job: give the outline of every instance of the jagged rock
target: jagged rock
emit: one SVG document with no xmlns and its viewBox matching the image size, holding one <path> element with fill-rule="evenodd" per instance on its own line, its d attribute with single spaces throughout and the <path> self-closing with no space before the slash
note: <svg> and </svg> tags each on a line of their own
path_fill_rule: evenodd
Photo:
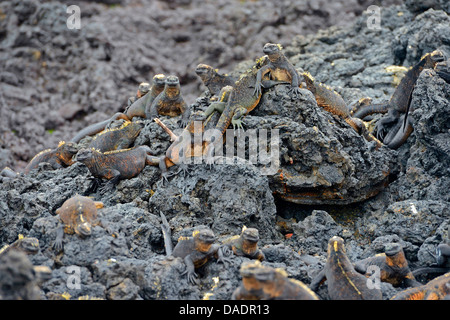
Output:
<svg viewBox="0 0 450 320">
<path fill-rule="evenodd" d="M 186 268 L 182 259 L 165 256 L 159 213 L 165 213 L 172 231 L 172 242 L 202 226 L 213 228 L 218 241 L 239 233 L 244 225 L 259 229 L 266 265 L 286 270 L 290 277 L 308 283 L 324 266 L 327 240 L 336 234 L 345 238 L 349 258 L 353 261 L 380 253 L 388 242 L 401 243 L 411 267 L 422 267 L 434 262 L 431 253 L 442 240 L 448 226 L 449 206 L 448 191 L 448 85 L 432 71 L 425 70 L 419 78 L 413 94 L 410 114 L 416 130 L 398 151 L 375 149 L 344 122 L 318 107 L 311 93 L 304 89 L 297 100 L 282 85 L 266 91 L 259 105 L 243 120 L 247 134 L 253 129 L 280 129 L 279 163 L 253 162 L 234 158 L 232 164 L 192 164 L 162 185 L 160 168 L 148 165 L 136 178 L 120 181 L 111 193 L 102 193 L 86 167 L 78 163 L 64 169 L 52 170 L 45 163 L 28 175 L 0 181 L 0 247 L 15 241 L 19 234 L 39 238 L 40 251 L 26 260 L 1 257 L 0 269 L 10 271 L 17 266 L 18 287 L 2 287 L 0 296 L 52 299 L 76 299 L 85 297 L 107 299 L 228 299 L 240 282 L 239 267 L 247 258 L 232 256 L 226 266 L 212 259 L 199 271 L 199 285 L 192 285 L 181 272 Z M 368 13 L 361 13 L 366 3 L 359 3 L 351 26 L 325 29 L 313 35 L 299 35 L 292 40 L 288 29 L 298 31 L 295 21 L 308 27 L 316 27 L 315 14 L 303 21 L 298 16 L 330 10 L 339 3 L 322 8 L 311 2 L 300 4 L 289 1 L 278 2 L 276 13 L 260 14 L 275 5 L 262 2 L 246 2 L 217 19 L 215 15 L 204 15 L 205 10 L 217 13 L 212 2 L 201 9 L 194 7 L 199 1 L 155 2 L 139 9 L 87 3 L 83 7 L 83 28 L 77 33 L 67 30 L 65 7 L 58 2 L 18 1 L 0 2 L 0 46 L 4 49 L 0 55 L 0 128 L 0 163 L 20 170 L 36 152 L 55 145 L 88 124 L 103 120 L 122 109 L 140 81 L 148 81 L 155 72 L 176 73 L 185 84 L 182 88 L 194 111 L 205 109 L 207 97 L 198 92 L 204 88 L 192 71 L 197 62 L 207 62 L 238 75 L 253 62 L 245 61 L 234 68 L 233 64 L 244 59 L 260 57 L 263 43 L 270 41 L 284 43 L 286 54 L 298 70 L 305 70 L 340 93 L 348 104 L 368 95 L 377 103 L 389 99 L 407 67 L 415 64 L 423 53 L 439 48 L 449 54 L 449 16 L 435 4 L 427 11 L 413 9 L 419 3 L 381 8 L 381 30 L 369 30 L 366 25 Z M 83 239 L 75 235 L 64 235 L 64 251 L 58 254 L 53 248 L 58 221 L 54 211 L 76 192 L 105 203 L 99 213 L 113 233 L 100 226 L 95 227 L 91 236 Z M 149 145 L 155 156 L 162 156 L 170 143 L 167 134 L 150 118 L 135 143 Z M 39 283 L 29 271 L 31 265 L 48 267 L 52 272 L 50 279 Z M 276 225 L 277 215 L 288 208 L 292 213 L 286 231 Z M 290 194 L 307 196 L 309 191 L 318 202 L 287 203 Z M 382 283 L 383 299 L 391 298 L 397 289 Z M 235 41 L 224 30 L 232 29 L 249 36 Z M 177 130 L 177 118 L 161 120 L 172 130 Z M 148 39 L 146 28 L 163 35 L 163 39 Z M 268 174 L 263 169 L 276 164 L 281 172 Z M 115 32 L 107 32 L 101 24 L 106 21 Z M 221 27 L 211 33 L 210 28 L 218 20 Z M 326 300 L 326 286 L 317 293 Z M 185 50 L 173 50 L 181 41 Z M 174 166 L 169 171 L 174 174 L 180 167 Z M 217 1 L 228 5 L 235 0 Z M 193 42 L 195 50 L 188 49 Z"/>
<path fill-rule="evenodd" d="M 106 288 L 106 298 L 110 300 L 141 300 L 140 291 L 147 286 L 144 276 L 145 265 L 142 260 L 136 260 L 132 259 L 128 260 L 122 260 L 110 259 L 108 260 L 92 264 L 93 270 L 93 279 L 97 282 L 104 284 Z"/>
<path fill-rule="evenodd" d="M 319 210 L 314 210 L 311 215 L 305 218 L 304 220 L 292 225 L 294 233 L 292 237 L 294 242 L 292 245 L 304 254 L 314 255 L 326 252 L 328 241 L 332 236 L 340 236 L 342 232 L 342 227 L 337 224 L 334 220 L 327 212 Z"/>
<path fill-rule="evenodd" d="M 149 201 L 149 211 L 157 214 L 161 211 L 166 215 L 171 225 L 176 229 L 181 229 L 189 226 L 204 225 L 209 226 L 217 235 L 232 234 L 239 234 L 243 226 L 251 227 L 266 231 L 261 237 L 261 242 L 278 240 L 280 235 L 271 228 L 275 221 L 276 208 L 267 177 L 263 176 L 257 168 L 245 160 L 233 158 L 234 164 L 215 164 L 210 168 L 205 164 L 189 165 L 189 172 L 184 177 L 181 172 L 163 186 L 159 186 Z"/>
<path fill-rule="evenodd" d="M 275 147 L 279 148 L 279 169 L 276 173 L 269 176 L 271 189 L 284 200 L 302 204 L 346 204 L 365 200 L 375 195 L 387 185 L 389 175 L 395 173 L 397 169 L 394 160 L 395 152 L 385 147 L 375 150 L 373 142 L 368 142 L 341 119 L 318 107 L 312 94 L 307 90 L 302 90 L 300 99 L 296 100 L 289 96 L 286 87 L 280 86 L 262 96 L 262 100 L 255 113 L 264 117 L 251 117 L 246 118 L 247 130 L 256 129 L 279 130 L 279 144 Z M 264 112 L 270 108 L 273 112 Z"/>
<path fill-rule="evenodd" d="M 40 288 L 37 283 L 37 279 L 33 269 L 33 265 L 24 253 L 16 250 L 11 250 L 0 256 L 0 300 L 37 300 L 41 298 Z"/>
</svg>

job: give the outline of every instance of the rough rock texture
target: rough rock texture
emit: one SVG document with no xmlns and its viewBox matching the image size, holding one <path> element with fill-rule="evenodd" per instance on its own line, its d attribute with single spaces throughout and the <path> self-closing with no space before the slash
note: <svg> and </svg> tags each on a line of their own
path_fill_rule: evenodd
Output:
<svg viewBox="0 0 450 320">
<path fill-rule="evenodd" d="M 33 265 L 24 253 L 12 250 L 0 256 L 0 300 L 33 300 L 40 299 L 40 289 L 37 283 L 37 279 L 33 269 Z"/>
<path fill-rule="evenodd" d="M 405 145 L 396 151 L 374 148 L 343 121 L 318 107 L 311 93 L 303 89 L 298 100 L 290 96 L 285 85 L 265 91 L 259 106 L 244 119 L 245 129 L 280 129 L 280 168 L 284 174 L 263 175 L 261 164 L 234 157 L 233 164 L 189 164 L 185 175 L 175 166 L 170 169 L 169 182 L 161 183 L 161 172 L 157 166 L 148 166 L 135 178 L 120 181 L 111 192 L 103 193 L 100 187 L 105 181 L 96 181 L 84 165 L 77 163 L 68 168 L 53 170 L 44 163 L 27 175 L 12 179 L 2 178 L 0 185 L 0 246 L 13 243 L 21 234 L 39 238 L 40 252 L 25 257 L 12 251 L 0 256 L 1 299 L 64 299 L 90 298 L 113 299 L 229 299 L 241 280 L 238 268 L 248 258 L 232 256 L 226 266 L 212 259 L 199 270 L 199 285 L 191 285 L 182 273 L 186 265 L 180 258 L 166 257 L 160 215 L 165 213 L 172 231 L 172 243 L 205 225 L 213 230 L 219 242 L 229 236 L 239 234 L 243 226 L 254 227 L 260 230 L 260 246 L 266 257 L 264 264 L 285 269 L 290 277 L 309 284 L 325 264 L 327 241 L 334 235 L 343 237 L 349 259 L 354 262 L 383 252 L 385 243 L 397 242 L 402 245 L 411 270 L 434 263 L 433 253 L 437 245 L 448 238 L 449 198 L 449 85 L 432 71 L 426 69 L 418 79 L 411 103 L 414 131 Z M 217 1 L 226 13 L 220 28 L 205 28 L 218 20 L 211 3 L 200 10 L 197 1 L 154 2 L 146 8 L 133 1 L 121 1 L 123 7 L 84 2 L 82 6 L 85 27 L 73 34 L 65 26 L 67 14 L 59 2 L 6 1 L 0 4 L 1 111 L 0 122 L 2 129 L 0 163 L 18 170 L 38 151 L 72 135 L 86 124 L 105 119 L 122 108 L 141 80 L 161 71 L 179 75 L 194 109 L 204 110 L 203 88 L 190 70 L 200 61 L 238 73 L 253 63 L 243 59 L 260 57 L 262 45 L 269 41 L 282 43 L 286 54 L 298 70 L 305 70 L 340 93 L 348 104 L 368 95 L 377 103 L 390 97 L 407 67 L 413 65 L 426 52 L 441 48 L 450 58 L 450 21 L 447 4 L 437 1 L 431 9 L 413 0 L 404 5 L 381 8 L 381 30 L 368 30 L 366 24 L 368 16 L 353 8 L 349 14 L 357 16 L 348 26 L 325 28 L 323 21 L 309 17 L 309 29 L 315 20 L 324 29 L 310 35 L 300 34 L 291 41 L 289 34 L 303 21 L 298 16 L 315 13 L 325 19 L 333 15 L 318 13 L 330 10 L 336 4 L 314 8 L 315 3 L 280 2 L 276 10 L 261 2 L 243 2 L 242 6 L 226 7 L 231 1 Z M 76 192 L 105 204 L 97 213 L 110 230 L 97 225 L 90 236 L 64 235 L 62 254 L 53 249 L 58 219 L 54 212 Z M 157 156 L 162 155 L 170 144 L 167 134 L 153 121 L 147 120 L 135 144 L 147 144 Z M 290 193 L 316 194 L 325 190 L 321 195 L 338 194 L 345 200 L 339 203 L 323 201 L 313 204 L 288 202 Z M 39 282 L 31 271 L 32 265 L 49 267 L 52 271 L 50 279 Z M 402 289 L 382 284 L 383 298 L 388 299 Z M 166 37 L 148 40 L 147 28 L 153 28 Z M 160 117 L 169 128 L 176 129 L 177 118 Z M 369 197 L 359 197 L 381 182 L 383 187 Z M 326 283 L 317 292 L 321 299 L 328 299 Z M 239 33 L 231 25 L 246 25 L 245 32 Z M 248 40 L 255 32 L 261 42 Z M 281 10 L 304 5 L 306 9 Z M 212 15 L 203 14 L 211 5 Z M 380 116 L 374 116 L 370 129 Z M 12 278 L 21 280 L 11 285 Z M 193 42 L 196 50 L 188 50 Z"/>
<path fill-rule="evenodd" d="M 246 162 L 236 157 L 236 164 L 217 164 L 210 170 L 206 164 L 198 165 L 192 164 L 187 177 L 181 175 L 172 179 L 169 184 L 159 187 L 149 201 L 149 211 L 157 212 L 163 211 L 174 228 L 178 229 L 177 225 L 180 224 L 185 227 L 188 225 L 195 226 L 201 223 L 210 226 L 214 232 L 221 235 L 233 234 L 239 234 L 243 225 L 261 230 L 266 230 L 261 236 L 261 242 L 274 241 L 280 237 L 272 228 L 275 223 L 276 209 L 271 191 L 266 177 L 261 175 L 258 170 Z M 189 215 L 179 215 L 178 212 L 187 212 Z M 174 222 L 170 220 L 175 213 Z"/>
<path fill-rule="evenodd" d="M 394 152 L 386 147 L 376 150 L 374 142 L 368 142 L 342 120 L 319 107 L 310 91 L 303 89 L 299 100 L 294 99 L 288 95 L 286 86 L 280 86 L 264 95 L 255 115 L 246 119 L 247 129 L 279 129 L 280 141 L 279 166 L 281 170 L 270 176 L 272 190 L 283 199 L 302 204 L 346 204 L 364 200 L 376 194 L 387 184 L 388 176 L 398 170 L 394 160 Z"/>
</svg>

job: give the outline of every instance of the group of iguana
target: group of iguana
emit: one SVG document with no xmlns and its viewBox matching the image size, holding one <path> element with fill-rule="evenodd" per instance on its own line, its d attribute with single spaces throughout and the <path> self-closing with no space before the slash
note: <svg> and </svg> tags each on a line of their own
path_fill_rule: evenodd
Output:
<svg viewBox="0 0 450 320">
<path fill-rule="evenodd" d="M 178 165 L 184 170 L 186 158 L 201 156 L 211 157 L 215 148 L 223 147 L 218 143 L 230 125 L 235 129 L 243 129 L 242 119 L 259 104 L 263 91 L 278 85 L 289 85 L 292 98 L 298 98 L 302 88 L 310 91 L 314 96 L 318 106 L 340 118 L 368 141 L 374 141 L 377 148 L 386 145 L 390 148 L 397 148 L 404 143 L 413 129 L 411 120 L 408 116 L 413 89 L 421 71 L 426 68 L 434 68 L 443 79 L 448 81 L 448 74 L 442 66 L 445 57 L 439 50 L 424 55 L 420 61 L 408 71 L 387 103 L 373 105 L 369 99 L 360 101 L 358 109 L 350 108 L 338 93 L 327 86 L 318 82 L 307 72 L 298 72 L 283 53 L 281 45 L 268 43 L 263 48 L 264 56 L 256 60 L 252 67 L 242 73 L 238 79 L 219 73 L 214 68 L 200 63 L 195 71 L 210 92 L 209 106 L 203 111 L 191 114 L 191 110 L 183 98 L 178 77 L 158 74 L 153 77 L 152 84 L 141 83 L 135 96 L 129 98 L 127 107 L 123 113 L 117 113 L 107 120 L 88 126 L 80 131 L 68 142 L 62 142 L 54 149 L 45 150 L 36 155 L 24 170 L 25 175 L 45 161 L 55 169 L 70 166 L 76 161 L 84 164 L 95 178 L 109 180 L 102 188 L 103 192 L 110 190 L 121 179 L 128 179 L 136 176 L 148 165 L 160 166 L 163 180 L 167 180 L 169 166 Z M 342 239 L 332 238 L 329 243 L 327 264 L 324 269 L 312 283 L 310 289 L 298 282 L 287 279 L 285 274 L 257 263 L 242 266 L 243 285 L 233 294 L 233 298 L 288 299 L 294 297 L 309 299 L 318 299 L 314 292 L 323 279 L 327 279 L 330 298 L 381 298 L 380 290 L 367 292 L 361 285 L 367 278 L 363 275 L 367 266 L 373 264 L 382 269 L 382 280 L 395 284 L 406 283 L 419 287 L 408 267 L 402 251 L 395 245 L 384 256 L 365 261 L 353 266 L 346 257 Z M 208 229 L 199 230 L 191 237 L 180 238 L 174 249 L 171 244 L 170 228 L 163 214 L 161 219 L 167 254 L 184 259 L 188 280 L 194 283 L 197 276 L 194 271 L 214 256 L 225 263 L 231 252 L 261 261 L 265 256 L 257 246 L 258 234 L 256 229 L 249 228 L 226 244 L 217 245 L 212 231 Z M 102 204 L 78 195 L 68 200 L 57 212 L 62 222 L 55 244 L 55 249 L 61 250 L 63 232 L 89 236 L 91 224 L 98 222 L 96 211 Z M 142 127 L 143 119 L 154 120 L 168 134 L 172 143 L 162 156 L 152 155 L 148 145 L 133 145 Z M 180 126 L 185 129 L 177 136 L 159 119 L 160 115 L 172 117 L 181 116 Z M 369 132 L 363 118 L 375 113 L 388 113 L 378 121 L 376 129 L 377 138 Z M 198 129 L 203 132 L 207 128 L 215 129 L 213 135 L 201 141 L 201 145 L 192 145 L 192 137 Z M 443 295 L 428 288 L 421 291 L 417 289 L 407 296 L 418 295 L 425 290 L 432 290 L 422 295 L 426 298 Z M 83 138 L 95 134 L 88 146 L 79 150 L 77 145 Z M 5 167 L 1 174 L 12 179 L 18 174 Z M 111 124 L 120 118 L 125 121 L 120 127 L 110 128 Z M 448 259 L 449 248 L 444 246 L 441 257 Z M 449 290 L 436 285 L 432 286 L 441 290 Z"/>
<path fill-rule="evenodd" d="M 90 151 L 82 150 L 78 161 L 86 163 L 94 176 L 115 182 L 119 179 L 137 175 L 146 164 L 160 166 L 165 180 L 167 175 L 167 168 L 175 164 L 183 164 L 188 157 L 205 156 L 209 160 L 216 147 L 220 149 L 219 140 L 230 125 L 234 128 L 243 129 L 242 119 L 258 105 L 264 89 L 268 89 L 277 85 L 290 85 L 292 96 L 297 97 L 301 88 L 306 88 L 313 93 L 318 106 L 342 119 L 352 128 L 369 141 L 375 141 L 376 148 L 386 145 L 390 148 L 396 149 L 404 143 L 413 130 L 412 122 L 409 113 L 412 93 L 421 71 L 427 68 L 436 70 L 437 74 L 447 81 L 450 74 L 443 53 L 438 50 L 426 54 L 406 73 L 388 102 L 373 104 L 369 98 L 361 99 L 357 107 L 348 106 L 340 95 L 329 87 L 316 81 L 310 73 L 297 71 L 283 53 L 280 44 L 267 43 L 263 48 L 264 56 L 256 60 L 255 64 L 236 79 L 227 75 L 219 74 L 216 69 L 204 64 L 199 64 L 195 71 L 209 91 L 212 96 L 206 111 L 193 114 L 183 98 L 178 77 L 158 74 L 153 77 L 152 84 L 141 83 L 135 96 L 129 98 L 127 107 L 123 113 L 116 113 L 111 118 L 91 125 L 81 130 L 68 142 L 63 142 L 55 149 L 44 150 L 34 157 L 24 171 L 25 174 L 42 162 L 49 162 L 55 169 L 73 164 L 72 157 L 80 151 L 76 149 L 76 145 L 82 138 L 99 133 L 104 136 L 93 139 L 109 145 L 104 148 L 95 142 L 89 147 Z M 130 148 L 138 132 L 137 125 L 140 121 L 133 121 L 131 126 L 118 129 L 108 129 L 113 121 L 123 119 L 129 124 L 134 118 L 156 120 L 159 115 L 174 117 L 182 115 L 181 126 L 185 131 L 178 137 L 159 121 L 158 122 L 170 136 L 172 143 L 163 156 L 157 157 L 144 152 L 144 148 Z M 213 135 L 203 140 L 201 146 L 191 146 L 189 137 L 194 133 L 193 122 L 202 122 L 202 131 L 207 127 L 215 129 Z M 369 131 L 363 119 L 376 113 L 387 114 L 376 123 L 376 137 Z M 2 170 L 2 176 L 13 177 L 17 174 L 10 169 L 6 168 Z M 138 163 L 133 172 L 125 168 L 127 161 Z"/>
<path fill-rule="evenodd" d="M 203 156 L 210 162 L 215 149 L 220 148 L 221 137 L 230 125 L 243 130 L 242 119 L 258 105 L 264 89 L 268 89 L 277 85 L 290 85 L 290 93 L 297 98 L 301 88 L 305 88 L 313 93 L 318 106 L 342 119 L 352 128 L 369 141 L 375 141 L 377 148 L 386 145 L 391 148 L 397 148 L 404 143 L 412 131 L 412 122 L 408 115 L 413 90 L 420 72 L 426 68 L 434 68 L 441 77 L 448 80 L 448 70 L 443 67 L 446 63 L 443 53 L 438 50 L 424 55 L 419 62 L 408 71 L 387 103 L 372 104 L 370 99 L 362 99 L 357 108 L 348 106 L 340 95 L 329 87 L 316 81 L 310 73 L 297 71 L 283 53 L 281 45 L 268 43 L 263 46 L 264 56 L 256 60 L 253 66 L 243 73 L 236 79 L 228 75 L 219 74 L 214 68 L 204 64 L 199 64 L 195 71 L 211 94 L 208 108 L 204 111 L 193 114 L 183 98 L 178 77 L 158 74 L 153 77 L 152 84 L 141 83 L 135 96 L 129 98 L 128 105 L 123 113 L 116 113 L 111 118 L 91 125 L 81 130 L 68 142 L 63 142 L 55 149 L 44 150 L 31 160 L 24 172 L 25 174 L 42 162 L 49 162 L 54 169 L 71 165 L 75 154 L 78 161 L 86 164 L 93 175 L 99 178 L 110 180 L 109 186 L 114 185 L 119 179 L 134 177 L 147 165 L 155 165 L 161 168 L 163 179 L 167 180 L 167 168 L 175 164 L 183 165 L 187 158 Z M 135 118 L 154 120 L 169 134 L 172 143 L 163 156 L 149 155 L 149 149 L 144 146 L 131 147 L 140 129 L 140 121 Z M 185 130 L 178 137 L 157 118 L 161 115 L 172 117 L 181 116 L 181 126 Z M 215 129 L 212 136 L 204 137 L 201 145 L 191 145 L 194 132 L 194 122 L 202 124 L 200 130 L 207 128 Z M 362 119 L 375 113 L 388 113 L 377 122 L 376 131 L 377 138 L 370 132 Z M 83 137 L 97 134 L 88 148 L 78 151 L 76 145 Z M 120 119 L 126 120 L 124 127 L 114 129 L 108 129 L 113 121 Z M 13 177 L 17 174 L 6 167 L 2 172 L 3 176 Z"/>
<path fill-rule="evenodd" d="M 328 298 L 332 300 L 382 300 L 381 282 L 389 283 L 395 287 L 404 288 L 390 298 L 394 300 L 439 300 L 448 299 L 450 295 L 450 238 L 439 245 L 436 251 L 436 263 L 432 266 L 411 271 L 402 246 L 398 243 L 389 243 L 385 245 L 385 252 L 353 263 L 349 259 L 346 252 L 343 238 L 334 235 L 328 242 L 326 266 L 312 280 L 309 286 L 298 280 L 289 278 L 287 273 L 282 269 L 270 267 L 261 263 L 265 258 L 264 252 L 258 246 L 259 234 L 257 229 L 244 227 L 241 234 L 227 239 L 218 243 L 212 230 L 206 228 L 195 231 L 191 237 L 180 237 L 173 249 L 170 228 L 165 216 L 161 213 L 162 224 L 161 224 L 167 255 L 182 258 L 187 268 L 182 274 L 187 274 L 188 280 L 193 284 L 197 283 L 197 275 L 196 270 L 202 267 L 212 258 L 216 258 L 217 262 L 230 263 L 230 255 L 243 256 L 251 260 L 242 263 L 240 271 L 242 279 L 241 285 L 234 290 L 231 299 L 236 300 L 320 300 L 317 292 L 322 282 L 327 281 Z M 424 273 L 437 273 L 441 275 L 424 284 L 417 281 L 415 277 Z"/>
<path fill-rule="evenodd" d="M 334 300 L 382 300 L 381 281 L 403 289 L 393 296 L 391 300 L 437 300 L 448 299 L 450 292 L 450 238 L 439 245 L 436 251 L 436 263 L 432 266 L 411 271 L 402 247 L 399 243 L 389 243 L 385 245 L 385 252 L 353 263 L 348 258 L 345 248 L 344 241 L 341 237 L 335 236 L 328 240 L 327 259 L 325 265 L 321 271 L 313 277 L 309 286 L 298 280 L 290 278 L 284 269 L 270 267 L 261 263 L 266 259 L 264 252 L 258 245 L 259 233 L 257 229 L 243 227 L 241 234 L 229 237 L 219 242 L 213 231 L 206 227 L 200 228 L 193 232 L 192 236 L 180 236 L 174 248 L 172 241 L 172 235 L 170 226 L 164 214 L 161 211 L 161 225 L 167 257 L 181 258 L 185 265 L 184 271 L 180 270 L 180 276 L 186 275 L 189 282 L 194 285 L 198 284 L 198 270 L 215 257 L 216 262 L 232 263 L 231 254 L 249 259 L 241 264 L 240 272 L 242 279 L 241 285 L 235 289 L 231 297 L 232 300 L 319 300 L 318 290 L 323 281 L 327 282 L 328 298 Z M 103 203 L 77 194 L 63 203 L 56 211 L 60 221 L 53 247 L 59 253 L 63 248 L 63 239 L 64 233 L 77 235 L 84 238 L 90 236 L 94 225 L 100 225 L 114 235 L 107 225 L 97 216 L 97 209 L 103 208 Z M 39 250 L 39 241 L 35 238 L 20 236 L 17 241 L 0 249 L 0 256 L 12 249 L 21 251 L 29 255 L 36 254 Z M 424 273 L 438 273 L 442 274 L 423 285 L 414 278 Z"/>
</svg>

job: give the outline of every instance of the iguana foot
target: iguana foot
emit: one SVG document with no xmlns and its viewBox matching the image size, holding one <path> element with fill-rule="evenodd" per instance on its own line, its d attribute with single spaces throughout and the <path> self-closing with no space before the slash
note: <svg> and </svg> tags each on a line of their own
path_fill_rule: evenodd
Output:
<svg viewBox="0 0 450 320">
<path fill-rule="evenodd" d="M 222 251 L 223 255 L 227 257 L 232 255 L 233 251 L 227 246 L 222 246 L 220 250 Z"/>
<path fill-rule="evenodd" d="M 238 119 L 232 119 L 231 122 L 233 126 L 233 130 L 235 130 L 237 126 L 238 131 L 240 131 L 242 129 L 244 132 L 243 123 L 242 125 L 242 120 Z"/>
<path fill-rule="evenodd" d="M 106 193 L 111 192 L 114 187 L 114 184 L 109 181 L 108 182 L 103 185 L 103 186 L 98 188 L 98 189 L 101 194 L 105 194 Z"/>
<path fill-rule="evenodd" d="M 189 173 L 188 166 L 186 163 L 183 162 L 178 164 L 179 170 L 173 175 L 178 175 L 181 171 L 183 176 L 183 177 L 187 177 L 185 176 Z"/>
<path fill-rule="evenodd" d="M 183 186 L 180 193 L 181 195 L 181 199 L 180 199 L 182 203 L 191 204 L 193 204 L 192 203 L 190 199 L 190 192 L 186 189 L 189 188 L 185 185 L 186 186 Z"/>
<path fill-rule="evenodd" d="M 253 94 L 254 96 L 258 96 L 262 94 L 262 88 L 261 90 L 262 85 L 261 82 L 256 82 L 255 85 L 254 93 Z"/>
<path fill-rule="evenodd" d="M 189 283 L 190 281 L 193 285 L 197 285 L 198 284 L 198 280 L 197 279 L 198 277 L 197 273 L 193 272 L 195 273 L 188 273 L 188 277 Z"/>
<path fill-rule="evenodd" d="M 169 173 L 168 172 L 164 172 L 161 174 L 161 178 L 156 184 L 156 185 L 158 188 L 165 185 L 165 182 L 169 183 L 168 177 L 170 177 Z"/>
<path fill-rule="evenodd" d="M 233 264 L 232 263 L 232 262 L 230 258 L 226 257 L 221 257 L 223 258 L 218 258 L 217 261 L 219 263 L 223 263 L 225 266 Z"/>
<path fill-rule="evenodd" d="M 56 239 L 53 245 L 53 249 L 57 252 L 61 252 L 63 249 L 63 244 L 61 239 Z"/>
<path fill-rule="evenodd" d="M 223 263 L 224 265 L 231 264 L 231 261 L 229 257 L 232 255 L 232 251 L 226 246 L 223 246 L 218 249 L 219 250 L 222 252 L 219 254 L 219 258 L 217 260 L 218 263 Z"/>
<path fill-rule="evenodd" d="M 180 127 L 181 128 L 185 128 L 189 123 L 189 119 L 181 119 L 180 124 L 179 128 Z"/>
<path fill-rule="evenodd" d="M 195 285 L 199 284 L 197 279 L 198 277 L 197 273 L 190 271 L 189 272 L 187 267 L 186 270 L 180 275 L 182 276 L 186 274 L 187 274 L 188 281 L 192 284 Z"/>
<path fill-rule="evenodd" d="M 215 160 L 213 156 L 208 157 L 207 155 L 205 158 L 205 164 L 207 164 L 208 165 L 210 170 L 211 170 L 213 165 L 215 162 Z"/>
<path fill-rule="evenodd" d="M 297 99 L 299 99 L 300 95 L 300 91 L 301 92 L 299 87 L 297 86 L 298 87 L 293 86 L 289 91 L 289 94 L 291 94 Z"/>
<path fill-rule="evenodd" d="M 211 143 L 207 148 L 207 149 L 205 153 L 204 160 L 206 165 L 207 164 L 209 167 L 209 169 L 212 169 L 212 165 L 215 163 L 214 154 L 214 147 Z"/>
<path fill-rule="evenodd" d="M 376 138 L 381 141 L 383 141 L 383 140 L 386 135 L 387 131 L 383 123 L 378 122 L 375 127 L 376 134 Z"/>
</svg>

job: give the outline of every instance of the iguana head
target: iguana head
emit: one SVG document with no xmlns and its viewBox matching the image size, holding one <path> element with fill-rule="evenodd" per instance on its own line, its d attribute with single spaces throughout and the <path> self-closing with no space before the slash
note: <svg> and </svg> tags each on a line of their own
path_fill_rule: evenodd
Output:
<svg viewBox="0 0 450 320">
<path fill-rule="evenodd" d="M 146 82 L 141 82 L 138 88 L 137 95 L 139 98 L 143 96 L 147 93 L 149 92 L 150 88 L 150 84 Z"/>
<path fill-rule="evenodd" d="M 164 90 L 167 97 L 170 98 L 175 98 L 179 96 L 180 92 L 180 84 L 179 79 L 177 76 L 171 75 L 166 78 Z"/>
<path fill-rule="evenodd" d="M 401 250 L 402 252 L 402 247 L 400 244 L 396 243 L 389 243 L 385 245 L 385 252 L 386 256 L 393 256 L 397 255 Z"/>
<path fill-rule="evenodd" d="M 207 252 L 210 248 L 213 243 L 215 242 L 216 238 L 212 230 L 208 229 L 209 228 L 205 228 L 194 232 L 193 237 L 194 237 L 196 250 L 203 252 Z"/>
<path fill-rule="evenodd" d="M 440 243 L 436 248 L 436 254 L 435 259 L 436 257 L 436 263 L 438 266 L 442 266 L 446 264 L 446 262 L 449 257 L 448 253 L 450 253 L 450 245 L 446 243 Z"/>
<path fill-rule="evenodd" d="M 274 280 L 277 273 L 280 272 L 284 274 L 282 270 L 263 265 L 261 263 L 258 259 L 249 263 L 243 264 L 241 268 L 240 272 L 243 277 L 250 278 L 250 277 L 254 278 L 259 282 L 266 284 Z"/>
<path fill-rule="evenodd" d="M 23 251 L 28 254 L 36 254 L 39 250 L 39 241 L 37 238 L 31 237 L 23 237 L 18 240 L 17 248 Z"/>
<path fill-rule="evenodd" d="M 203 82 L 210 80 L 216 72 L 216 70 L 212 67 L 206 64 L 200 64 L 196 67 L 195 71 L 197 75 L 201 78 Z"/>
<path fill-rule="evenodd" d="M 244 240 L 247 241 L 254 243 L 258 242 L 259 240 L 259 231 L 255 228 L 246 228 L 242 231 L 241 235 Z"/>
<path fill-rule="evenodd" d="M 77 153 L 78 151 L 77 145 L 75 143 L 71 142 L 67 142 L 61 141 L 58 146 L 57 148 L 59 152 L 61 152 L 68 153 L 73 155 Z"/>
<path fill-rule="evenodd" d="M 262 284 L 257 278 L 258 273 L 265 273 L 265 267 L 263 267 L 258 259 L 254 261 L 249 261 L 241 263 L 240 273 L 242 277 L 242 282 L 245 289 L 249 291 L 252 290 L 257 290 L 262 288 Z"/>
<path fill-rule="evenodd" d="M 268 55 L 269 59 L 272 61 L 276 61 L 282 54 L 281 52 L 282 48 L 280 44 L 266 43 L 263 48 L 263 50 L 264 54 Z"/>
<path fill-rule="evenodd" d="M 78 148 L 76 144 L 72 142 L 67 142 L 61 141 L 58 146 L 56 152 L 56 156 L 62 160 L 68 165 L 72 163 L 72 157 L 78 152 Z"/>
<path fill-rule="evenodd" d="M 333 252 L 341 252 L 345 253 L 345 250 L 344 241 L 341 237 L 335 236 L 334 236 L 329 240 L 328 245 L 328 255 L 329 255 Z"/>
<path fill-rule="evenodd" d="M 266 267 L 264 273 L 262 272 L 258 273 L 257 277 L 256 277 L 258 281 L 260 281 L 262 285 L 262 289 L 265 295 L 267 295 L 272 298 L 279 297 L 282 293 L 282 291 L 286 284 L 288 275 L 283 269 L 279 268 Z"/>
<path fill-rule="evenodd" d="M 436 63 L 435 67 L 434 68 L 437 74 L 442 78 L 448 83 L 450 83 L 449 78 L 450 80 L 450 58 L 449 60 Z"/>
<path fill-rule="evenodd" d="M 171 87 L 179 86 L 180 84 L 179 79 L 178 77 L 174 75 L 169 75 L 165 80 L 165 85 Z"/>
<path fill-rule="evenodd" d="M 76 161 L 78 161 L 82 163 L 92 158 L 93 156 L 93 151 L 92 149 L 88 149 L 82 148 L 84 149 L 79 150 L 76 156 Z"/>
<path fill-rule="evenodd" d="M 434 67 L 436 63 L 445 61 L 445 57 L 444 53 L 440 50 L 436 50 L 430 53 L 430 57 L 433 63 L 433 67 Z"/>
<path fill-rule="evenodd" d="M 86 237 L 91 235 L 92 231 L 92 227 L 90 223 L 83 218 L 83 214 L 79 216 L 80 221 L 77 221 L 77 224 L 75 229 L 75 233 L 80 236 L 82 237 Z"/>
<path fill-rule="evenodd" d="M 385 247 L 386 262 L 390 267 L 397 268 L 404 268 L 408 266 L 408 263 L 405 256 L 401 245 L 397 243 L 388 243 Z"/>
<path fill-rule="evenodd" d="M 155 86 L 159 86 L 163 87 L 165 85 L 166 79 L 165 75 L 163 74 L 158 74 L 154 76 L 152 80 L 152 84 Z"/>
</svg>

